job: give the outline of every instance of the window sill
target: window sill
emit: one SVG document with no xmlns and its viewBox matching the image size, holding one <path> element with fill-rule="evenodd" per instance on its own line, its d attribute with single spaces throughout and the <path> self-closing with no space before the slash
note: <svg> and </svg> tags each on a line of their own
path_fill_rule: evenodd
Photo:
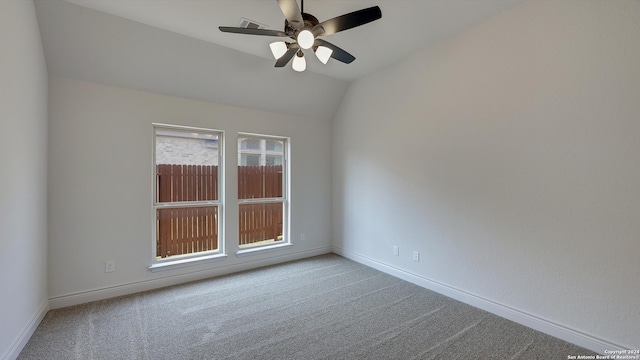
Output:
<svg viewBox="0 0 640 360">
<path fill-rule="evenodd" d="M 278 244 L 266 246 L 262 246 L 245 249 L 239 250 L 235 253 L 237 257 L 241 257 L 255 254 L 265 252 L 276 250 L 287 247 L 292 246 L 292 244 L 290 243 L 280 243 L 282 244 Z"/>
<path fill-rule="evenodd" d="M 210 262 L 217 261 L 225 260 L 227 258 L 227 254 L 216 254 L 212 255 L 195 257 L 170 261 L 165 261 L 156 263 L 149 266 L 149 271 L 154 272 L 185 267 L 199 265 Z"/>
</svg>

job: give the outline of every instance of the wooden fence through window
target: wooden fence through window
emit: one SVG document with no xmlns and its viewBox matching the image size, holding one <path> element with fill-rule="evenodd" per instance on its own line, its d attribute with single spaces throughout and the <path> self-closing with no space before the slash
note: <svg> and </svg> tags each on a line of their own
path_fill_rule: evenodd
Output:
<svg viewBox="0 0 640 360">
<path fill-rule="evenodd" d="M 283 230 L 283 204 L 279 202 L 269 202 L 271 203 L 243 204 L 239 205 L 239 246 L 246 246 L 261 242 L 276 241 L 282 238 Z M 281 198 L 283 193 L 282 174 L 282 166 L 239 166 L 238 171 L 238 199 L 245 199 L 276 198 Z"/>
<path fill-rule="evenodd" d="M 271 198 L 278 198 L 282 197 L 282 165 L 275 166 L 238 166 L 238 199 Z"/>
<path fill-rule="evenodd" d="M 157 256 L 163 258 L 176 255 L 188 254 L 218 249 L 218 205 L 158 209 L 157 214 Z M 195 165 L 158 164 L 156 168 L 157 174 L 157 200 L 161 203 L 166 202 L 209 201 L 218 199 L 218 166 Z M 245 246 L 267 241 L 276 241 L 282 239 L 283 229 L 283 202 L 278 202 L 253 204 L 240 204 L 239 209 L 239 246 Z M 282 166 L 239 166 L 238 171 L 238 199 L 278 198 L 282 197 Z"/>
</svg>

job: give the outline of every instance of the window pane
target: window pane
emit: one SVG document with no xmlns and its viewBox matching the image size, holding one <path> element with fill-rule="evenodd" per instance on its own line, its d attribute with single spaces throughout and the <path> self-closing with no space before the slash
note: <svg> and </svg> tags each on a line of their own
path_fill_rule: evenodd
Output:
<svg viewBox="0 0 640 360">
<path fill-rule="evenodd" d="M 271 151 L 282 152 L 283 148 L 283 141 L 275 140 L 266 140 L 266 147 L 265 147 L 267 151 Z"/>
<path fill-rule="evenodd" d="M 157 225 L 156 238 L 157 243 L 156 256 L 159 258 L 164 258 L 172 256 L 189 254 L 206 251 L 213 251 L 218 250 L 218 206 L 208 206 L 206 207 L 170 208 L 162 209 L 158 209 L 156 215 L 156 221 Z"/>
<path fill-rule="evenodd" d="M 266 139 L 258 137 L 252 137 L 240 136 L 238 140 L 238 199 L 245 199 L 268 198 L 279 198 L 283 197 L 283 176 L 284 154 L 284 140 L 272 139 Z"/>
<path fill-rule="evenodd" d="M 239 166 L 255 166 L 276 165 L 280 165 L 284 164 L 284 156 L 285 140 L 267 139 L 256 137 L 238 137 L 238 162 Z"/>
<path fill-rule="evenodd" d="M 156 154 L 155 152 L 157 189 L 156 202 L 208 201 L 218 200 L 218 180 L 219 138 L 217 134 L 192 132 L 162 129 L 156 129 Z"/>
<path fill-rule="evenodd" d="M 282 160 L 283 160 L 281 156 L 266 155 L 266 165 L 269 166 L 278 165 L 282 165 Z"/>
<path fill-rule="evenodd" d="M 259 166 L 260 164 L 260 155 L 245 154 L 245 161 L 247 166 Z"/>
<path fill-rule="evenodd" d="M 248 138 L 243 141 L 242 142 L 242 148 L 244 149 L 248 149 L 259 150 L 260 148 L 260 139 L 252 138 Z"/>
<path fill-rule="evenodd" d="M 239 247 L 268 244 L 283 240 L 283 203 L 277 201 L 277 203 L 243 204 L 239 204 Z"/>
</svg>

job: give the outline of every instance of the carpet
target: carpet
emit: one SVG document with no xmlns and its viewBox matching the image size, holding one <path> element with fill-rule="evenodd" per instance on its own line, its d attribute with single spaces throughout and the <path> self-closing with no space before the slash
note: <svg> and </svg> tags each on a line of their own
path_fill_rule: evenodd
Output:
<svg viewBox="0 0 640 360">
<path fill-rule="evenodd" d="M 311 359 L 567 359 L 567 355 L 595 355 L 595 353 L 470 306 L 334 254 L 329 254 L 311 258 L 146 292 L 49 311 L 19 356 L 19 360 L 36 359 Z"/>
</svg>

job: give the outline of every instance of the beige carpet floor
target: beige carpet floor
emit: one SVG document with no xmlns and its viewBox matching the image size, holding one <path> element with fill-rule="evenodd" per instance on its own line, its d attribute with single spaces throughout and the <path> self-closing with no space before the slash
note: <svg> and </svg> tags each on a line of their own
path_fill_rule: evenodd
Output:
<svg viewBox="0 0 640 360">
<path fill-rule="evenodd" d="M 153 291 L 50 311 L 17 359 L 173 359 L 454 359 L 567 359 L 568 355 L 596 355 L 589 351 L 396 278 L 336 255 L 331 254 Z"/>
</svg>

